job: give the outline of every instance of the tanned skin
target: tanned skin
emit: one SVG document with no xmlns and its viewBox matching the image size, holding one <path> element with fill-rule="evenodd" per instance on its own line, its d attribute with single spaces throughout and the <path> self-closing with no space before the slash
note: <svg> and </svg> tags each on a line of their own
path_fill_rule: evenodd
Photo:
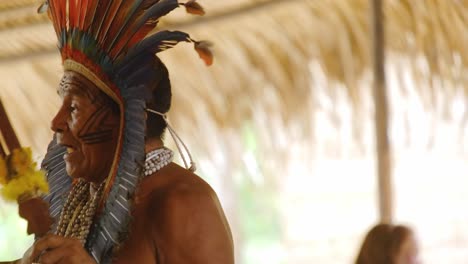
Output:
<svg viewBox="0 0 468 264">
<path fill-rule="evenodd" d="M 132 214 L 133 218 L 129 230 L 129 236 L 120 249 L 116 249 L 114 263 L 183 264 L 189 263 L 196 264 L 234 264 L 233 244 L 230 229 L 216 194 L 206 182 L 196 175 L 172 162 L 159 171 L 142 180 L 136 192 Z M 65 158 L 69 175 L 97 183 L 102 182 L 107 176 L 113 157 L 109 153 L 116 141 L 119 115 L 102 104 L 103 100 L 94 97 L 98 88 L 79 74 L 72 72 L 66 72 L 61 86 L 70 86 L 63 95 L 63 104 L 52 124 L 52 129 L 56 132 L 59 143 L 70 148 L 71 153 Z M 18 263 L 31 263 L 35 261 L 44 264 L 80 264 L 95 263 L 94 259 L 90 256 L 77 240 L 53 235 L 47 235 L 36 242 Z M 147 152 L 163 145 L 159 139 L 149 139 L 146 146 Z M 73 85 L 86 91 L 78 97 L 79 90 Z M 73 107 L 73 103 L 79 104 L 78 108 Z"/>
<path fill-rule="evenodd" d="M 129 263 L 133 260 L 137 263 L 169 263 L 174 264 L 191 263 L 195 264 L 214 263 L 234 264 L 232 239 L 229 226 L 217 197 L 211 187 L 198 176 L 175 164 L 172 163 L 149 177 L 144 179 L 137 193 L 134 215 L 136 216 L 133 222 L 129 238 L 118 255 L 118 263 Z"/>
</svg>

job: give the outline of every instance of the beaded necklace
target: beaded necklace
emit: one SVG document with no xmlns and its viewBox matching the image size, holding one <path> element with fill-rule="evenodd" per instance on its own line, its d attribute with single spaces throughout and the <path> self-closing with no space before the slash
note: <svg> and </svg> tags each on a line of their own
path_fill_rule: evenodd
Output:
<svg viewBox="0 0 468 264">
<path fill-rule="evenodd" d="M 164 147 L 162 148 L 156 149 L 150 152 L 146 155 L 145 164 L 145 176 L 148 176 L 154 173 L 164 167 L 171 162 L 172 162 L 174 154 L 170 149 Z"/>
<path fill-rule="evenodd" d="M 84 245 L 90 230 L 91 225 L 94 219 L 98 202 L 102 194 L 104 182 L 100 184 L 95 193 L 91 194 L 90 190 L 91 186 L 89 182 L 79 179 L 77 183 L 73 185 L 60 215 L 59 221 L 56 234 L 64 237 L 68 237 L 77 239 Z M 146 155 L 145 164 L 145 176 L 148 176 L 158 171 L 173 161 L 173 153 L 171 150 L 164 147 L 151 151 Z"/>
<path fill-rule="evenodd" d="M 69 195 L 62 211 L 57 229 L 57 235 L 67 237 L 76 238 L 84 245 L 92 223 L 95 213 L 98 201 L 101 196 L 104 184 L 102 182 L 94 194 L 91 194 L 90 189 L 91 187 L 89 182 L 79 179 L 77 183 L 73 187 Z"/>
</svg>

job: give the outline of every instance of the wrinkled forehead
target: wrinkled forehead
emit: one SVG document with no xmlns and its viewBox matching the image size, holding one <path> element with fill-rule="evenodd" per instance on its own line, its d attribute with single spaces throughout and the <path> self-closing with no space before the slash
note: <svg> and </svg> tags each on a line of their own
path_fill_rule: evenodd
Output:
<svg viewBox="0 0 468 264">
<path fill-rule="evenodd" d="M 96 105 L 99 107 L 110 107 L 114 113 L 120 113 L 119 108 L 117 104 L 107 95 L 102 91 L 91 81 L 85 77 L 83 75 L 73 71 L 65 71 L 60 83 L 57 93 L 62 97 L 62 99 L 73 97 L 74 98 L 82 98 L 91 101 L 89 102 Z"/>
<path fill-rule="evenodd" d="M 98 87 L 81 74 L 71 71 L 65 71 L 58 88 L 58 93 L 62 98 L 66 95 L 74 95 L 83 97 L 87 97 L 93 101 L 100 97 L 105 97 L 104 93 L 100 91 Z"/>
</svg>

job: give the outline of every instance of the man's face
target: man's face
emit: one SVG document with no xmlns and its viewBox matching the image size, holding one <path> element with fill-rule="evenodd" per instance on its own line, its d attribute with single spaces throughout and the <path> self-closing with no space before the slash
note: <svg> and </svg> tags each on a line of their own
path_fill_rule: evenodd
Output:
<svg viewBox="0 0 468 264">
<path fill-rule="evenodd" d="M 91 82 L 81 75 L 71 71 L 67 71 L 62 78 L 59 89 L 59 93 L 62 98 L 62 104 L 58 112 L 52 121 L 51 126 L 52 130 L 56 132 L 58 143 L 67 147 L 67 154 L 64 155 L 67 173 L 74 178 L 82 178 L 88 181 L 95 182 L 101 182 L 107 177 L 112 164 L 118 140 L 119 120 L 119 116 L 118 111 L 109 98 Z"/>
</svg>

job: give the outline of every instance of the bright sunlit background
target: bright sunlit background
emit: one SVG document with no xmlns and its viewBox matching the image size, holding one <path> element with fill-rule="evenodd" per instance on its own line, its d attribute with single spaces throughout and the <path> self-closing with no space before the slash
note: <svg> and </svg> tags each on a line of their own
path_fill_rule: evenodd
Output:
<svg viewBox="0 0 468 264">
<path fill-rule="evenodd" d="M 181 28 L 200 39 L 210 39 L 215 43 L 216 64 L 207 70 L 186 45 L 161 55 L 171 73 L 174 92 L 173 109 L 170 113 L 171 122 L 189 147 L 198 164 L 198 174 L 208 181 L 218 193 L 229 220 L 235 239 L 238 264 L 332 264 L 353 263 L 365 232 L 379 220 L 371 62 L 368 0 L 225 1 L 199 0 L 214 17 L 195 24 L 190 20 L 181 20 L 184 12 L 178 12 L 162 26 Z M 425 264 L 468 264 L 468 124 L 468 54 L 467 50 L 468 2 L 454 0 L 402 1 L 386 1 L 387 55 L 386 67 L 390 113 L 389 137 L 393 153 L 394 222 L 406 224 L 415 229 L 421 248 L 421 258 Z M 48 124 L 59 102 L 55 92 L 61 71 L 51 26 L 42 18 L 34 18 L 35 0 L 0 0 L 0 46 L 0 96 L 23 145 L 32 146 L 38 161 L 44 155 L 50 134 Z M 0 202 L 0 261 L 19 258 L 33 241 L 26 234 L 26 223 L 19 218 L 16 205 Z M 169 137 L 166 145 L 174 146 Z"/>
</svg>

